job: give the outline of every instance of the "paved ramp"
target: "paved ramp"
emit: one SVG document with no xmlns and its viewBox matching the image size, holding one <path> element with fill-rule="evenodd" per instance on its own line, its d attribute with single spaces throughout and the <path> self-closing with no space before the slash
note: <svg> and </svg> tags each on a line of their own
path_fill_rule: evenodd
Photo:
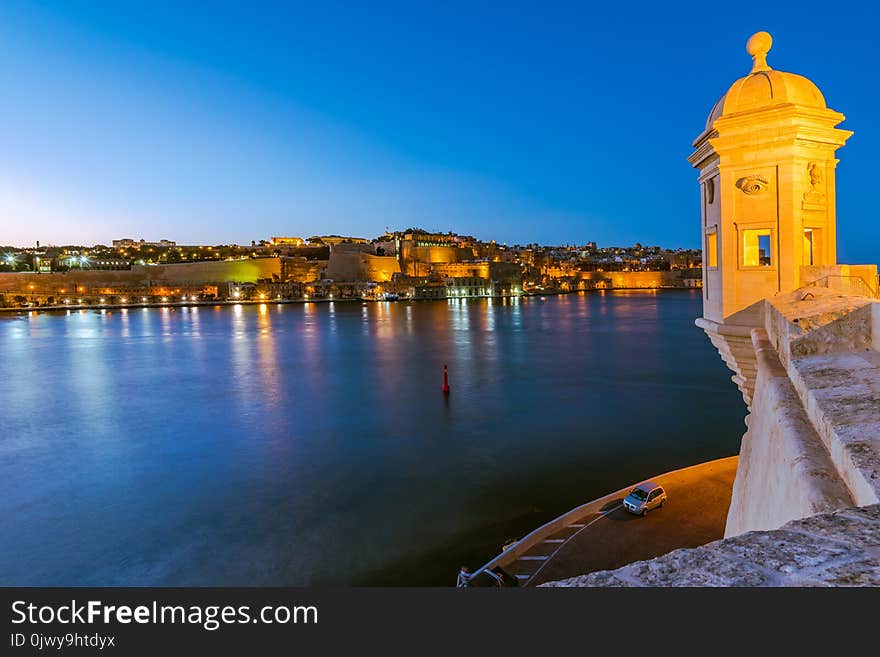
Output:
<svg viewBox="0 0 880 657">
<path fill-rule="evenodd" d="M 649 478 L 663 485 L 668 495 L 668 503 L 643 517 L 630 514 L 621 505 L 624 496 L 638 483 L 577 508 L 536 530 L 490 562 L 489 567 L 501 567 L 518 581 L 520 586 L 530 586 L 596 571 L 616 568 L 635 561 L 654 558 L 679 548 L 696 547 L 722 538 L 735 475 L 738 457 L 729 457 Z"/>
</svg>

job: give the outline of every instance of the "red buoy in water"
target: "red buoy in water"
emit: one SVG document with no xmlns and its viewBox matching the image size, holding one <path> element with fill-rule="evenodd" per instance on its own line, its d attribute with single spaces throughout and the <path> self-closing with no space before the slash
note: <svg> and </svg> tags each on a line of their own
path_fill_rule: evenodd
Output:
<svg viewBox="0 0 880 657">
<path fill-rule="evenodd" d="M 448 395 L 450 392 L 450 387 L 448 381 L 448 373 L 447 366 L 444 364 L 443 380 L 442 391 L 444 395 Z"/>
</svg>

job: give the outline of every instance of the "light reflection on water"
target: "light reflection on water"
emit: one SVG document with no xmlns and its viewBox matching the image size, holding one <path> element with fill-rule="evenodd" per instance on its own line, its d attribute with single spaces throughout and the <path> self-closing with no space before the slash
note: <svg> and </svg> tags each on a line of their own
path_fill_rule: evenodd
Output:
<svg viewBox="0 0 880 657">
<path fill-rule="evenodd" d="M 33 313 L 0 322 L 0 345 L 5 371 L 0 381 L 4 426 L 0 439 L 0 579 L 6 585 L 447 584 L 461 563 L 478 564 L 508 539 L 520 535 L 574 505 L 658 472 L 735 453 L 743 430 L 741 402 L 725 368 L 693 320 L 701 312 L 699 292 L 578 293 L 560 297 L 413 303 L 346 302 L 94 312 Z M 448 362 L 453 394 L 445 401 L 440 392 L 443 364 Z"/>
</svg>

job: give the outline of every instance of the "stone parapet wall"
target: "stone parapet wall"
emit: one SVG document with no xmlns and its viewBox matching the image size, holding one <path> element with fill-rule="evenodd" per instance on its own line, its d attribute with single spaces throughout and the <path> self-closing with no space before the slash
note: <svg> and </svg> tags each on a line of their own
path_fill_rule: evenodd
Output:
<svg viewBox="0 0 880 657">
<path fill-rule="evenodd" d="M 829 354 L 863 350 L 872 347 L 872 299 L 847 295 L 831 289 L 816 288 L 792 292 L 769 299 L 765 306 L 764 326 L 783 364 L 788 367 L 792 359 L 821 354 Z"/>
<path fill-rule="evenodd" d="M 790 378 L 823 445 L 833 463 L 834 470 L 845 482 L 856 504 L 864 505 L 880 502 L 880 353 L 872 349 L 843 354 L 815 356 L 794 360 L 788 369 Z"/>
<path fill-rule="evenodd" d="M 829 288 L 809 288 L 769 298 L 764 306 L 764 328 L 752 330 L 757 366 L 756 384 L 745 435 L 725 535 L 732 536 L 747 531 L 777 527 L 789 520 L 851 505 L 865 505 L 880 502 L 880 352 L 877 348 L 880 329 L 880 304 L 867 297 L 848 295 Z"/>
<path fill-rule="evenodd" d="M 850 506 L 855 503 L 845 483 L 837 473 L 830 457 L 808 416 L 788 375 L 763 329 L 753 329 L 754 350 L 757 355 L 757 382 L 746 434 L 743 438 L 735 482 L 725 530 L 726 537 L 757 529 L 773 529 L 791 520 Z"/>
<path fill-rule="evenodd" d="M 767 304 L 767 327 L 777 333 L 777 350 L 801 402 L 834 466 L 836 472 L 846 483 L 857 505 L 880 502 L 880 353 L 877 349 L 877 334 L 880 330 L 880 303 L 864 297 L 849 296 L 830 289 L 818 289 L 806 299 L 803 291 L 777 297 Z"/>
</svg>

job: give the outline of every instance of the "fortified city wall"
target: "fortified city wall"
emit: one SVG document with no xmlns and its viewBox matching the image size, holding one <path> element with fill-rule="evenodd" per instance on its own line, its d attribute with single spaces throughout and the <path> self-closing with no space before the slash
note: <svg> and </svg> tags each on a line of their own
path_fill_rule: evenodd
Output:
<svg viewBox="0 0 880 657">
<path fill-rule="evenodd" d="M 281 279 L 284 281 L 290 281 L 302 283 L 314 282 L 323 278 L 329 261 L 325 259 L 309 260 L 303 257 L 290 257 L 288 258 L 282 258 L 281 267 Z"/>
<path fill-rule="evenodd" d="M 329 259 L 326 270 L 326 278 L 339 282 L 369 281 L 378 282 L 386 282 L 391 280 L 393 274 L 401 271 L 397 258 L 393 256 L 376 255 L 368 251 L 369 247 L 359 245 L 339 244 L 331 248 Z"/>
<path fill-rule="evenodd" d="M 57 296 L 61 294 L 99 294 L 102 287 L 141 287 L 152 285 L 191 287 L 228 281 L 245 281 L 254 282 L 280 275 L 281 263 L 279 257 L 228 261 L 211 261 L 162 265 L 133 265 L 130 270 L 73 270 L 66 272 L 40 273 L 0 273 L 0 294 L 20 294 L 26 296 Z"/>
<path fill-rule="evenodd" d="M 686 270 L 666 271 L 611 272 L 578 272 L 577 278 L 586 281 L 591 281 L 594 288 L 617 288 L 640 289 L 673 288 L 686 286 L 685 277 Z M 701 279 L 692 279 L 695 284 L 701 284 Z"/>
</svg>

